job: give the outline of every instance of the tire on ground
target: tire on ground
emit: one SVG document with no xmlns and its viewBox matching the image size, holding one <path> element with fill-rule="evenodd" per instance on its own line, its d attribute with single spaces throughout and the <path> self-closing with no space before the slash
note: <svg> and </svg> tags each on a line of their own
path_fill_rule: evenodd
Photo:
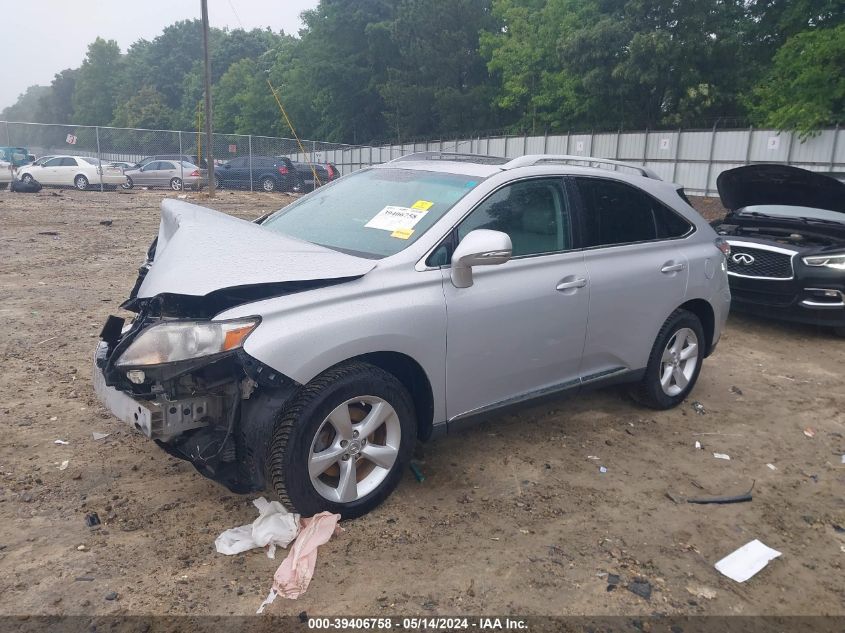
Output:
<svg viewBox="0 0 845 633">
<path fill-rule="evenodd" d="M 324 510 L 341 514 L 343 518 L 353 518 L 365 514 L 385 500 L 398 484 L 410 460 L 416 438 L 416 420 L 411 396 L 402 384 L 391 374 L 377 367 L 361 362 L 350 362 L 333 367 L 303 386 L 290 404 L 283 409 L 276 420 L 268 457 L 268 480 L 283 504 L 307 517 Z M 352 502 L 344 503 L 329 500 L 318 493 L 309 476 L 308 463 L 314 438 L 327 416 L 341 403 L 360 396 L 372 396 L 383 399 L 391 405 L 397 414 L 401 430 L 400 446 L 395 462 L 385 478 L 372 492 Z"/>
<path fill-rule="evenodd" d="M 678 309 L 669 316 L 659 331 L 649 357 L 645 373 L 641 380 L 630 393 L 638 403 L 654 409 L 662 410 L 671 408 L 676 406 L 684 400 L 694 387 L 702 366 L 706 341 L 702 325 L 698 317 L 691 312 L 683 309 Z M 694 332 L 698 340 L 698 362 L 685 388 L 679 393 L 673 396 L 666 393 L 661 386 L 660 378 L 663 352 L 668 344 L 677 332 L 684 328 L 689 328 Z"/>
</svg>

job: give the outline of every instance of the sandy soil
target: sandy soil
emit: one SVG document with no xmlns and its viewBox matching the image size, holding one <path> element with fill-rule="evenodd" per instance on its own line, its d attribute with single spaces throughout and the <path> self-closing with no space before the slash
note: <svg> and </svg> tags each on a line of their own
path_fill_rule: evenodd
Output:
<svg viewBox="0 0 845 633">
<path fill-rule="evenodd" d="M 315 577 L 308 592 L 298 601 L 277 600 L 270 612 L 313 615 L 462 614 L 845 614 L 845 533 L 845 467 L 845 393 L 842 376 L 845 342 L 822 330 L 733 317 L 719 349 L 707 362 L 690 401 L 672 411 L 656 413 L 636 406 L 615 388 L 501 417 L 423 446 L 423 484 L 407 473 L 395 495 L 371 515 L 345 524 L 345 532 L 320 549 Z M 108 415 L 94 400 L 89 376 L 92 351 L 102 322 L 126 296 L 156 228 L 161 192 L 45 192 L 29 195 L 0 192 L 0 353 L 3 369 L 0 382 L 0 614 L 252 614 L 266 594 L 278 563 L 258 551 L 228 558 L 214 552 L 213 540 L 222 530 L 254 520 L 250 498 L 230 494 Z M 720 575 L 712 564 L 755 537 L 784 554 L 742 586 Z M 250 219 L 282 205 L 285 196 L 224 192 L 209 206 Z M 668 498 L 741 493 L 754 483 L 753 502 L 726 506 L 678 504 Z M 649 600 L 626 589 L 638 577 L 654 589 Z M 95 510 L 104 523 L 98 530 L 86 528 L 84 516 Z M 608 592 L 608 573 L 620 576 L 619 586 Z M 730 454 L 730 462 L 713 458 L 713 451 Z M 693 409 L 693 399 L 704 405 L 703 415 Z M 95 441 L 92 432 L 111 434 Z"/>
</svg>

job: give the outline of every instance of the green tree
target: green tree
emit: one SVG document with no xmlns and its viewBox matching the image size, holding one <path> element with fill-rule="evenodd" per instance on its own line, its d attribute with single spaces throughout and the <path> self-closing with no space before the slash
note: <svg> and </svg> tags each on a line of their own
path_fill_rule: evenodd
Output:
<svg viewBox="0 0 845 633">
<path fill-rule="evenodd" d="M 73 122 L 80 125 L 104 125 L 111 121 L 118 101 L 118 82 L 124 67 L 119 46 L 114 40 L 107 41 L 98 37 L 88 48 L 88 52 L 78 72 L 75 84 L 73 98 Z"/>
<path fill-rule="evenodd" d="M 51 123 L 71 123 L 73 115 L 73 97 L 76 85 L 76 81 L 79 71 L 75 69 L 66 69 L 55 75 L 47 93 L 40 100 L 40 122 Z"/>
<path fill-rule="evenodd" d="M 802 32 L 788 39 L 775 55 L 771 70 L 755 88 L 749 100 L 749 107 L 757 123 L 800 132 L 800 138 L 806 138 L 822 127 L 845 121 L 845 23 L 836 27 L 815 29 Z"/>
<path fill-rule="evenodd" d="M 163 96 L 154 87 L 144 86 L 134 95 L 116 109 L 112 125 L 120 127 L 156 129 L 169 129 L 172 125 L 174 112 L 166 104 Z"/>
</svg>

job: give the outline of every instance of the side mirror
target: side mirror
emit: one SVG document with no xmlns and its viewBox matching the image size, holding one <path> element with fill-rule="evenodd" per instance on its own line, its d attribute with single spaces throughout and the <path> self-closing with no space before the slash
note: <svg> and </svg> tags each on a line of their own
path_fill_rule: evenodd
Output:
<svg viewBox="0 0 845 633">
<path fill-rule="evenodd" d="M 222 166 L 226 169 L 230 169 L 231 167 L 231 165 L 227 163 Z"/>
<path fill-rule="evenodd" d="M 506 262 L 512 257 L 512 243 L 509 235 L 503 232 L 485 229 L 477 229 L 467 234 L 456 248 L 451 260 L 451 279 L 454 286 L 458 288 L 467 288 L 473 285 L 472 266 L 498 265 Z"/>
</svg>

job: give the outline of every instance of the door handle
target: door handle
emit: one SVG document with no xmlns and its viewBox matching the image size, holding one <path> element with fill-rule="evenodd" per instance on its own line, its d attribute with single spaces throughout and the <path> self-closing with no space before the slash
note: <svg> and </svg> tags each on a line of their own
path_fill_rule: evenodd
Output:
<svg viewBox="0 0 845 633">
<path fill-rule="evenodd" d="M 683 270 L 687 267 L 684 263 L 674 263 L 676 264 L 665 263 L 661 269 L 662 273 L 666 274 Z"/>
<path fill-rule="evenodd" d="M 569 289 L 581 288 L 586 286 L 587 282 L 586 278 L 576 278 L 569 281 L 562 281 L 557 284 L 556 290 L 561 291 Z"/>
</svg>

